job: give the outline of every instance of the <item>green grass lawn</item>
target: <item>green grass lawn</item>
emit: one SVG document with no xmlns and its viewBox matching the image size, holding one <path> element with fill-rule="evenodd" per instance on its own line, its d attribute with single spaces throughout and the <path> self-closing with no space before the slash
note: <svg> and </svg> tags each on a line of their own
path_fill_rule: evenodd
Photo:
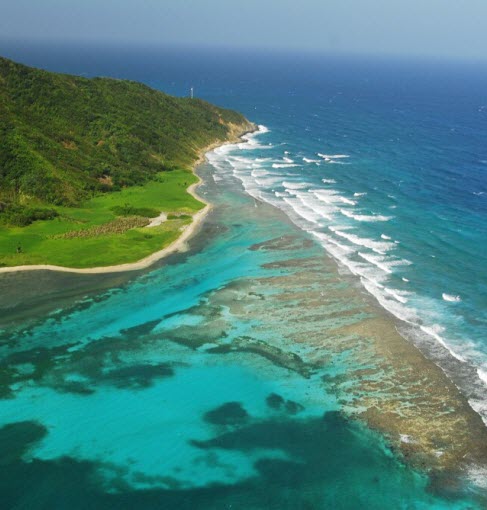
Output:
<svg viewBox="0 0 487 510">
<path fill-rule="evenodd" d="M 171 219 L 157 227 L 145 228 L 134 228 L 120 234 L 112 234 L 95 237 L 62 239 L 57 236 L 70 232 L 108 223 L 118 218 L 111 208 L 128 205 L 135 208 L 149 208 L 168 213 L 194 213 L 205 206 L 186 191 L 187 187 L 198 180 L 192 172 L 184 170 L 175 170 L 158 174 L 157 179 L 144 185 L 126 188 L 119 192 L 107 193 L 96 197 L 76 208 L 56 207 L 60 217 L 47 221 L 38 221 L 26 227 L 10 227 L 0 226 L 0 266 L 11 266 L 41 264 L 49 264 L 79 268 L 103 266 L 135 262 L 165 247 L 178 237 L 182 226 L 191 222 L 191 218 Z M 21 245 L 22 253 L 17 253 L 17 245 Z"/>
</svg>

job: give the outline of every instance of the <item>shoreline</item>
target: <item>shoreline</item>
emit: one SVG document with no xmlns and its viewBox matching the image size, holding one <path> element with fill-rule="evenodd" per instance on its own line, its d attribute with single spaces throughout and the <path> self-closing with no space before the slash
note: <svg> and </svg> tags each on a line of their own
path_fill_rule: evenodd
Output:
<svg viewBox="0 0 487 510">
<path fill-rule="evenodd" d="M 359 370 L 348 373 L 349 380 L 353 381 L 357 393 L 355 405 L 359 402 L 364 405 L 351 406 L 348 411 L 352 419 L 357 419 L 385 437 L 394 451 L 401 454 L 406 462 L 417 468 L 443 472 L 461 471 L 471 462 L 484 466 L 487 455 L 482 439 L 487 437 L 487 432 L 480 416 L 470 404 L 467 398 L 438 364 L 398 331 L 396 325 L 403 322 L 371 299 L 366 299 L 366 306 L 379 311 L 377 316 L 354 327 L 337 328 L 335 333 L 346 337 L 353 334 L 361 338 L 374 338 L 379 330 L 381 339 L 387 339 L 386 344 L 380 340 L 371 343 L 375 355 L 370 360 L 382 360 L 380 364 L 385 374 L 395 374 L 384 378 L 394 388 L 395 396 L 392 400 L 377 393 L 374 380 L 366 378 Z M 199 180 L 187 188 L 187 192 L 206 205 L 193 216 L 193 220 L 173 243 L 137 262 L 103 267 L 80 269 L 46 265 L 19 266 L 8 268 L 0 268 L 0 274 L 44 270 L 60 273 L 91 274 L 123 273 L 145 269 L 165 257 L 182 250 L 189 239 L 197 233 L 207 215 L 213 209 L 213 204 L 202 198 L 195 191 L 204 180 L 194 171 L 206 160 L 206 155 L 217 147 L 237 143 L 252 130 L 232 133 L 226 142 L 215 142 L 200 150 L 192 170 Z M 421 367 L 421 372 L 428 382 L 428 395 L 409 384 L 418 378 L 409 371 L 414 367 Z M 444 414 L 440 420 L 442 430 L 438 429 L 435 423 L 438 418 L 438 412 L 447 401 L 453 412 Z M 338 395 L 342 393 L 340 389 L 341 380 L 338 376 L 336 382 L 331 383 Z M 412 395 L 418 406 L 403 407 Z M 393 351 L 402 353 L 399 360 L 391 351 L 391 346 Z M 332 258 L 335 269 L 340 265 Z M 276 208 L 290 221 L 286 214 Z M 444 448 L 448 442 L 450 447 Z"/>
<path fill-rule="evenodd" d="M 382 306 L 373 296 L 361 286 L 358 295 L 364 294 L 362 301 L 366 308 L 374 314 L 356 325 L 343 325 L 332 329 L 333 338 L 341 337 L 346 352 L 352 352 L 357 344 L 369 348 L 356 351 L 357 367 L 346 374 L 331 376 L 328 381 L 344 404 L 348 416 L 365 424 L 385 438 L 391 450 L 400 456 L 405 463 L 425 473 L 434 473 L 435 480 L 470 479 L 471 469 L 487 474 L 487 428 L 480 413 L 472 406 L 467 396 L 436 358 L 405 335 L 404 327 L 410 325 Z M 353 273 L 342 274 L 339 262 L 325 248 L 321 247 L 332 262 L 333 272 L 340 280 L 344 278 L 351 282 L 352 295 L 358 288 L 359 282 Z M 316 339 L 317 348 L 340 352 L 340 346 L 335 342 L 327 346 L 321 332 Z M 262 200 L 262 203 L 279 211 L 286 217 L 288 222 L 303 232 L 281 209 Z M 296 260 L 282 267 L 299 267 L 300 260 Z M 308 335 L 297 341 L 309 345 L 311 339 Z M 342 390 L 342 385 L 350 385 L 354 390 Z M 382 391 L 378 378 L 384 382 Z M 320 303 L 323 299 L 322 293 L 317 299 Z M 239 306 L 243 306 L 240 297 Z M 352 337 L 357 340 L 345 340 Z"/>
<path fill-rule="evenodd" d="M 311 335 L 293 338 L 296 342 L 316 347 L 325 354 L 330 352 L 338 356 L 342 349 L 352 352 L 357 346 L 361 346 L 354 355 L 359 363 L 344 375 L 337 374 L 327 379 L 327 383 L 341 401 L 347 418 L 360 422 L 383 437 L 391 451 L 406 464 L 423 473 L 433 474 L 432 485 L 442 487 L 468 476 L 468 468 L 478 463 L 479 469 L 484 468 L 486 457 L 485 444 L 486 433 L 477 413 L 469 405 L 465 397 L 437 364 L 400 333 L 396 327 L 398 319 L 378 304 L 368 293 L 364 308 L 381 311 L 376 316 L 365 319 L 356 324 L 337 326 L 330 338 L 342 337 L 340 346 L 336 342 L 328 343 L 321 331 L 315 338 Z M 165 251 L 161 258 L 178 250 L 174 245 L 186 234 L 181 244 L 191 236 L 217 202 L 214 197 L 209 199 L 213 204 L 195 195 L 195 190 L 205 178 L 207 170 L 205 166 L 197 176 L 199 181 L 189 186 L 188 191 L 207 205 L 199 213 L 198 224 L 189 232 L 192 222 L 176 241 L 153 256 Z M 194 166 L 194 170 L 205 160 L 206 154 L 216 147 L 239 142 L 235 140 L 216 144 L 202 150 Z M 309 289 L 309 310 L 313 310 L 315 297 L 321 304 L 324 297 L 315 290 Z M 276 210 L 290 225 L 294 225 L 287 215 L 279 209 L 264 202 L 265 206 Z M 285 267 L 299 267 L 301 261 L 290 259 Z M 331 257 L 328 267 L 336 271 L 339 263 Z M 301 289 L 290 281 L 289 290 Z M 351 384 L 352 389 L 341 389 L 344 383 Z M 353 285 L 346 294 L 356 295 Z M 90 271 L 69 270 L 64 272 L 85 273 Z M 250 296 L 247 306 L 253 306 L 254 299 Z M 355 281 L 355 276 L 347 275 L 346 280 Z M 238 303 L 239 308 L 245 300 L 240 296 Z M 374 375 L 381 377 L 380 388 Z M 103 273 L 114 273 L 119 271 L 99 271 Z M 279 278 L 272 283 L 279 285 Z M 281 304 L 286 302 L 284 295 Z M 352 399 L 347 403 L 346 398 Z"/>
<path fill-rule="evenodd" d="M 192 215 L 192 223 L 186 226 L 177 239 L 164 248 L 151 254 L 146 257 L 135 262 L 107 266 L 103 266 L 88 268 L 75 268 L 46 264 L 39 264 L 4 267 L 0 267 L 0 275 L 9 273 L 31 271 L 40 271 L 44 270 L 58 272 L 84 274 L 98 274 L 115 273 L 142 270 L 147 268 L 164 258 L 185 248 L 185 244 L 199 229 L 203 221 L 212 208 L 212 205 L 197 194 L 196 189 L 203 182 L 196 172 L 196 168 L 206 160 L 206 154 L 217 148 L 225 145 L 237 143 L 247 134 L 255 131 L 256 126 L 250 122 L 249 126 L 253 128 L 242 131 L 235 127 L 231 126 L 230 136 L 228 140 L 224 142 L 218 141 L 211 144 L 198 151 L 198 156 L 192 167 L 192 173 L 198 178 L 197 182 L 190 185 L 186 191 L 196 199 L 204 204 L 203 208 Z"/>
</svg>

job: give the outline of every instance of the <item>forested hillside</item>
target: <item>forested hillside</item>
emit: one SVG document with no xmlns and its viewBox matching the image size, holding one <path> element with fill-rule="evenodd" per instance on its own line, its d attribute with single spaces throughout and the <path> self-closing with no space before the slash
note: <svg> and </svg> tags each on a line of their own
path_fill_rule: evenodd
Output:
<svg viewBox="0 0 487 510">
<path fill-rule="evenodd" d="M 189 167 L 195 160 L 198 150 L 215 141 L 227 139 L 234 129 L 243 130 L 251 125 L 238 113 L 216 107 L 202 100 L 172 97 L 139 83 L 105 78 L 90 79 L 53 73 L 31 68 L 0 57 L 0 222 L 17 225 L 28 224 L 36 219 L 48 218 L 57 213 L 50 206 L 74 206 L 101 192 L 113 192 L 129 186 L 145 183 L 161 171 Z"/>
</svg>

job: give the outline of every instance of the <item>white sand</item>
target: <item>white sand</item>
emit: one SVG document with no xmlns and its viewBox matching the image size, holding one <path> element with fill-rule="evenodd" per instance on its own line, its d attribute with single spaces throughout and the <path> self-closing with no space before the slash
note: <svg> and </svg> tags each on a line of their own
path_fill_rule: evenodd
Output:
<svg viewBox="0 0 487 510">
<path fill-rule="evenodd" d="M 150 223 L 145 227 L 148 228 L 149 228 L 161 225 L 163 223 L 167 220 L 167 215 L 165 212 L 161 212 L 159 216 L 156 217 L 151 219 Z"/>
<path fill-rule="evenodd" d="M 205 207 L 193 215 L 192 223 L 184 227 L 179 238 L 165 248 L 146 257 L 136 262 L 116 265 L 91 268 L 72 268 L 60 266 L 44 264 L 34 265 L 26 265 L 0 268 L 0 274 L 21 271 L 50 270 L 63 272 L 89 274 L 106 273 L 141 270 L 148 267 L 154 263 L 171 254 L 180 251 L 185 251 L 187 247 L 186 243 L 190 237 L 198 231 L 204 219 L 213 206 L 196 194 L 195 190 L 201 183 L 201 178 L 197 182 L 190 186 L 187 191 L 197 199 L 205 204 Z M 194 169 L 205 160 L 207 153 L 219 146 L 237 142 L 244 133 L 233 137 L 228 142 L 222 143 L 220 142 L 212 144 L 200 152 L 200 156 L 194 166 Z M 165 213 L 161 213 L 161 215 L 150 222 L 149 227 L 158 225 L 165 221 L 166 217 Z"/>
</svg>

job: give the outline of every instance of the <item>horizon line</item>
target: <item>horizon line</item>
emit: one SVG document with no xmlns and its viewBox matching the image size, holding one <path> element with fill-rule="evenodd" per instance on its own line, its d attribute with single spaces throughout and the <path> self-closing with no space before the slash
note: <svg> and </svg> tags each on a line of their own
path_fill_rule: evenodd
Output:
<svg viewBox="0 0 487 510">
<path fill-rule="evenodd" d="M 359 51 L 333 49 L 298 47 L 281 47 L 249 45 L 235 46 L 196 43 L 192 44 L 170 43 L 159 41 L 133 41 L 102 39 L 97 40 L 81 39 L 36 38 L 6 37 L 0 36 L 0 53 L 3 53 L 2 45 L 16 46 L 16 49 L 30 49 L 30 45 L 35 45 L 37 49 L 41 47 L 48 48 L 63 47 L 91 49 L 95 47 L 114 50 L 119 49 L 139 51 L 144 50 L 187 51 L 199 51 L 204 52 L 253 54 L 257 52 L 264 56 L 300 56 L 338 58 L 351 58 L 394 59 L 400 61 L 429 61 L 475 63 L 487 63 L 487 57 L 476 56 L 436 54 L 420 54 L 416 53 Z"/>
</svg>

